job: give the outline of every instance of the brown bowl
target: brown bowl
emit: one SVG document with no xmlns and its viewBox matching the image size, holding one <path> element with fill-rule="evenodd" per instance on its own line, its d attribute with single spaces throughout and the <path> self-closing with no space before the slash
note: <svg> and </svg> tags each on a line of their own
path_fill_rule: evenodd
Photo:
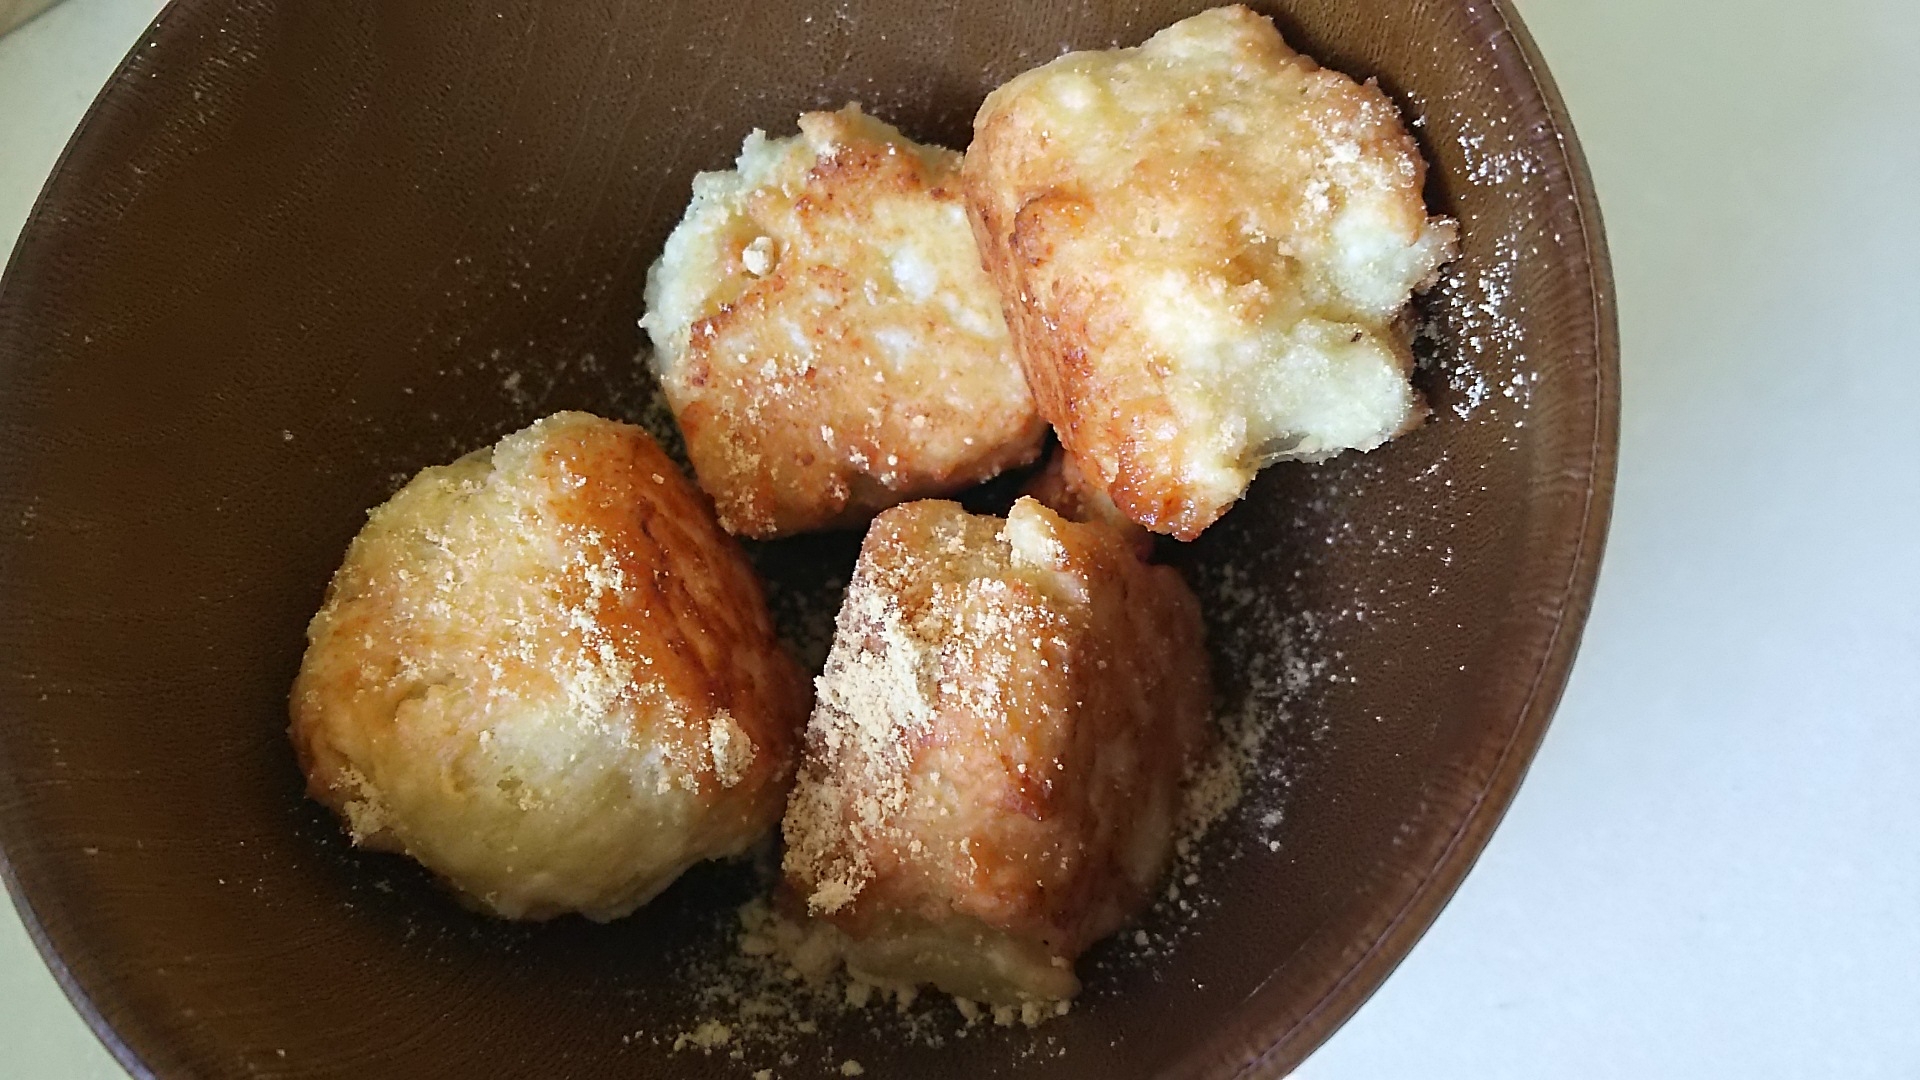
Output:
<svg viewBox="0 0 1920 1080">
<path fill-rule="evenodd" d="M 562 407 L 633 417 L 648 407 L 636 321 L 644 271 L 685 204 L 693 172 L 727 163 L 747 129 L 789 130 L 796 112 L 855 99 L 919 137 L 961 146 L 987 89 L 1067 48 L 1132 43 L 1204 4 L 802 2 L 629 4 L 176 1 L 131 54 L 83 123 L 19 242 L 0 293 L 0 592 L 0 849 L 16 903 L 64 988 L 132 1072 L 167 1077 L 528 1077 L 830 1075 L 848 1058 L 879 1076 L 1274 1076 L 1294 1066 L 1377 987 L 1445 904 L 1508 804 L 1560 695 L 1595 581 L 1613 477 L 1617 408 L 1615 319 L 1599 216 L 1566 116 L 1520 23 L 1499 2 L 1366 0 L 1265 5 L 1291 41 L 1333 67 L 1379 81 L 1410 112 L 1433 163 L 1431 203 L 1463 221 L 1465 254 L 1432 302 L 1422 378 L 1435 419 L 1377 453 L 1267 471 L 1244 504 L 1178 558 L 1206 597 L 1228 714 L 1270 721 L 1262 777 L 1248 801 L 1204 845 L 1205 881 L 1147 919 L 1159 956 L 1111 941 L 1085 961 L 1089 990 L 1071 1014 L 1034 1031 L 978 1028 L 936 1050 L 901 1043 L 900 1022 L 881 1012 L 798 1041 L 794 1067 L 670 1050 L 698 1014 L 690 969 L 751 883 L 726 867 L 697 871 L 639 915 L 616 924 L 501 925 L 463 913 L 407 862 L 356 853 L 302 791 L 283 727 L 304 624 L 363 512 L 408 475 Z M 759 552 L 782 588 L 803 590 L 845 570 L 852 542 L 839 536 Z"/>
</svg>

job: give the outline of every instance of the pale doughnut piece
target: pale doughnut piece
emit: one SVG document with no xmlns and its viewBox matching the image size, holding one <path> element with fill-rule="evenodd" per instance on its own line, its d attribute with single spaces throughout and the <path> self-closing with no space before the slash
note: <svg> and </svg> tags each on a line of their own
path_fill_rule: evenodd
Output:
<svg viewBox="0 0 1920 1080">
<path fill-rule="evenodd" d="M 1046 432 L 1011 346 L 997 294 L 980 264 L 959 190 L 960 154 L 914 142 L 851 105 L 839 111 L 802 114 L 798 136 L 769 141 L 759 130 L 749 134 L 734 170 L 697 176 L 691 205 L 647 277 L 645 318 L 662 387 L 681 427 L 699 482 L 713 496 L 722 525 L 736 534 L 762 538 L 863 523 L 880 509 L 914 498 L 951 493 L 1035 458 Z"/>
<path fill-rule="evenodd" d="M 984 258 L 1003 295 L 1008 321 L 1041 411 L 1069 450 L 1129 517 L 1155 531 L 1191 539 L 1239 499 L 1259 468 L 1282 459 L 1319 460 L 1348 449 L 1369 450 L 1420 421 L 1426 406 L 1408 381 L 1413 366 L 1403 308 L 1455 252 L 1455 225 L 1428 215 L 1421 196 L 1426 166 L 1391 101 L 1373 83 L 1360 84 L 1289 49 L 1269 20 L 1238 6 L 1211 10 L 1168 27 L 1137 48 L 1069 54 L 998 87 L 979 110 L 965 168 L 966 197 Z"/>
<path fill-rule="evenodd" d="M 540 919 L 574 911 L 600 921 L 622 916 L 650 899 L 696 861 L 741 853 L 765 835 L 781 814 L 809 701 L 805 676 L 776 639 L 759 585 L 736 542 L 719 529 L 705 501 L 643 430 L 584 414 L 562 412 L 445 467 L 427 468 L 368 517 L 308 629 L 309 644 L 291 695 L 291 735 L 313 797 L 338 813 L 359 846 L 408 854 L 442 877 L 471 905 L 506 918 Z"/>
<path fill-rule="evenodd" d="M 1003 518 L 970 515 L 953 502 L 919 501 L 881 513 L 870 528 L 846 596 L 806 739 L 800 775 L 785 818 L 785 886 L 791 898 L 844 934 L 845 963 L 856 976 L 885 985 L 928 983 L 961 997 L 998 1004 L 1067 1000 L 1078 990 L 1072 962 L 1084 949 L 1140 912 L 1157 890 L 1171 858 L 1182 776 L 1209 734 L 1209 668 L 1197 601 L 1174 569 L 1140 563 L 1122 538 L 1103 525 L 1071 523 L 1028 497 Z"/>
</svg>

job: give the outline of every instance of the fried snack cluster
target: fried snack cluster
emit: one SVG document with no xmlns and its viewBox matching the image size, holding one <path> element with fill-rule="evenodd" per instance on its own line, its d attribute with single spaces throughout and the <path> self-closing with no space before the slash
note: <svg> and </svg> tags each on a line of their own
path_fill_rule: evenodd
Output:
<svg viewBox="0 0 1920 1080">
<path fill-rule="evenodd" d="M 313 797 L 339 814 L 359 846 L 408 854 L 445 879 L 469 905 L 508 918 L 540 919 L 574 911 L 600 921 L 620 917 L 649 900 L 695 861 L 739 853 L 762 837 L 783 812 L 798 735 L 810 707 L 806 677 L 775 638 L 759 583 L 735 542 L 718 528 L 704 500 L 644 431 L 577 413 L 563 412 L 445 467 L 428 468 L 369 516 L 308 628 L 309 645 L 291 694 L 292 738 Z"/>
<path fill-rule="evenodd" d="M 910 499 L 951 493 L 1036 458 L 1046 431 L 1012 350 L 997 293 L 982 269 L 961 201 L 958 152 L 912 143 L 890 126 L 852 107 L 800 116 L 798 136 L 772 141 L 757 131 L 749 135 L 734 170 L 699 175 L 691 205 L 648 276 L 644 325 L 655 343 L 654 363 L 702 487 L 714 498 L 722 525 L 737 535 L 762 538 L 863 523 L 877 511 Z"/>
<path fill-rule="evenodd" d="M 783 894 L 796 940 L 824 941 L 860 980 L 903 989 L 929 983 L 962 998 L 1039 1015 L 1078 992 L 1075 958 L 1143 911 L 1172 861 L 1183 782 L 1209 738 L 1210 670 L 1199 604 L 1173 568 L 1151 564 L 1155 532 L 1191 540 L 1228 510 L 1264 465 L 1373 448 L 1421 421 L 1426 407 L 1410 382 L 1408 301 L 1456 251 L 1455 224 L 1425 212 L 1425 165 L 1388 97 L 1291 51 L 1267 19 L 1233 6 L 1175 23 L 1138 48 L 1067 54 L 989 94 L 967 155 L 916 143 L 855 107 L 801 115 L 797 137 L 748 136 L 733 170 L 698 175 L 691 204 L 648 276 L 642 325 L 704 497 L 639 428 L 562 412 L 445 467 L 427 469 L 369 517 L 314 618 L 292 697 L 292 737 L 313 797 L 337 812 L 358 845 L 414 856 L 473 906 L 507 918 L 620 917 L 650 899 L 695 861 L 741 853 L 781 822 Z M 762 539 L 870 523 L 816 695 L 774 634 L 760 585 L 731 534 Z M 933 500 L 1036 459 L 1051 423 L 1062 446 L 1003 519 Z"/>
<path fill-rule="evenodd" d="M 973 225 L 1039 407 L 1071 454 L 1128 517 L 1155 531 L 1191 540 L 1241 497 L 1257 470 L 1272 462 L 1371 449 L 1420 421 L 1426 408 L 1409 382 L 1412 364 L 1404 307 L 1455 252 L 1455 225 L 1428 215 L 1421 197 L 1426 165 L 1385 93 L 1320 66 L 1287 47 L 1270 21 L 1242 7 L 1225 7 L 1175 23 L 1138 48 L 1068 54 L 991 92 L 978 115 L 963 174 Z"/>
<path fill-rule="evenodd" d="M 1171 859 L 1182 775 L 1207 735 L 1211 688 L 1198 603 L 1174 569 L 1141 563 L 1123 537 L 1103 525 L 1071 523 L 1032 499 L 1021 499 L 1005 519 L 967 514 L 958 504 L 925 500 L 886 511 L 870 527 L 850 584 L 807 734 L 799 778 L 784 821 L 786 885 L 808 911 L 844 932 L 846 964 L 856 975 L 885 984 L 930 984 L 965 998 L 1000 1004 L 1063 1000 L 1078 991 L 1073 958 L 1138 913 L 1156 889 Z"/>
</svg>

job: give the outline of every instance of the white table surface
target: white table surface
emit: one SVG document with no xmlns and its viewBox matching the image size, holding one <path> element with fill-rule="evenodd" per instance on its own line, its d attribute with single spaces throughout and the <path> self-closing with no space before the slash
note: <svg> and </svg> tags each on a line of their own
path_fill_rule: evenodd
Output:
<svg viewBox="0 0 1920 1080">
<path fill-rule="evenodd" d="M 1519 0 L 1572 109 L 1603 200 L 1620 291 L 1625 401 L 1618 499 L 1599 596 L 1567 697 L 1512 811 L 1456 899 L 1387 985 L 1297 1074 L 1310 1080 L 1779 1077 L 1920 1078 L 1920 344 L 1920 2 L 1892 0 Z M 7 251 L 53 161 L 88 102 L 159 5 L 157 0 L 71 0 L 0 41 L 0 251 Z M 64 1000 L 10 911 L 0 915 L 0 1077 L 113 1080 L 122 1074 Z"/>
</svg>

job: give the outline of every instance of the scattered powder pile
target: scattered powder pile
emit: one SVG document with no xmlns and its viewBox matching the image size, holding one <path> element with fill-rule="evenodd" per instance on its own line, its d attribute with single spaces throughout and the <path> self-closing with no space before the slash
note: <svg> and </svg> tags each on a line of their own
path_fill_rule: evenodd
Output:
<svg viewBox="0 0 1920 1080">
<path fill-rule="evenodd" d="M 1272 592 L 1266 571 L 1234 563 L 1202 561 L 1185 571 L 1202 603 L 1216 678 L 1217 741 L 1187 784 L 1174 868 L 1147 918 L 1084 959 L 1086 973 L 1109 972 L 1159 962 L 1198 926 L 1199 917 L 1216 903 L 1207 886 L 1228 863 L 1247 854 L 1276 852 L 1288 781 L 1297 765 L 1294 751 L 1323 737 L 1327 725 L 1309 706 L 1313 695 L 1342 676 L 1322 643 L 1327 617 L 1289 609 L 1287 597 Z M 853 1023 L 894 1043 L 934 1048 L 992 1030 L 1018 1040 L 1016 1053 L 1040 1058 L 1064 1052 L 1041 1024 L 1052 1010 L 991 1005 L 866 982 L 840 970 L 838 933 L 818 922 L 801 924 L 778 914 L 768 902 L 756 899 L 732 914 L 709 942 L 679 965 L 695 1002 L 693 1025 L 663 1041 L 682 1052 L 723 1054 L 752 1068 L 805 1066 L 811 1076 L 840 1061 L 831 1032 Z M 769 886 L 776 877 L 771 865 L 764 870 Z M 1097 980 L 1087 993 L 1102 993 Z"/>
<path fill-rule="evenodd" d="M 1467 247 L 1467 256 L 1446 268 L 1437 287 L 1420 303 L 1415 345 L 1422 369 L 1441 373 L 1451 410 L 1460 420 L 1482 419 L 1481 410 L 1497 395 L 1525 409 L 1539 372 L 1527 363 L 1525 326 L 1528 309 L 1518 281 L 1521 266 L 1543 256 L 1543 245 L 1561 243 L 1561 234 L 1533 235 L 1531 211 L 1513 215 L 1499 232 L 1491 229 L 1491 211 L 1468 206 L 1461 208 L 1463 236 L 1478 239 Z M 1528 141 L 1535 133 L 1510 122 L 1511 118 L 1463 110 L 1475 93 L 1463 87 L 1429 101 L 1414 94 L 1408 104 L 1412 126 L 1457 152 L 1474 202 L 1484 205 L 1503 202 L 1522 207 L 1539 199 L 1540 186 L 1551 181 L 1550 170 L 1538 147 Z M 1524 419 L 1495 418 L 1516 428 L 1525 426 Z"/>
<path fill-rule="evenodd" d="M 819 924 L 803 924 L 778 916 L 764 899 L 755 899 L 727 915 L 712 937 L 726 943 L 722 950 L 704 946 L 675 966 L 691 985 L 697 1020 L 690 1028 L 663 1040 L 676 1052 L 720 1053 L 757 1069 L 769 1063 L 786 1069 L 806 1060 L 817 1071 L 839 1060 L 829 1033 L 852 1022 L 873 1028 L 880 1021 L 893 1042 L 936 1048 L 965 1033 L 972 1023 L 964 1017 L 923 1007 L 914 991 L 880 987 L 844 975 L 838 968 L 838 945 L 831 930 Z"/>
<path fill-rule="evenodd" d="M 1491 262 L 1474 271 L 1461 264 L 1447 270 L 1416 331 L 1416 349 L 1425 367 L 1441 369 L 1452 398 L 1451 411 L 1461 420 L 1473 419 L 1495 394 L 1526 408 L 1538 374 L 1528 372 L 1525 363 L 1524 305 L 1514 299 L 1514 279 L 1521 256 L 1516 238 L 1505 236 L 1496 238 Z M 1503 377 L 1488 365 L 1497 364 L 1511 372 Z M 1515 419 L 1513 426 L 1524 427 L 1524 420 Z"/>
</svg>

